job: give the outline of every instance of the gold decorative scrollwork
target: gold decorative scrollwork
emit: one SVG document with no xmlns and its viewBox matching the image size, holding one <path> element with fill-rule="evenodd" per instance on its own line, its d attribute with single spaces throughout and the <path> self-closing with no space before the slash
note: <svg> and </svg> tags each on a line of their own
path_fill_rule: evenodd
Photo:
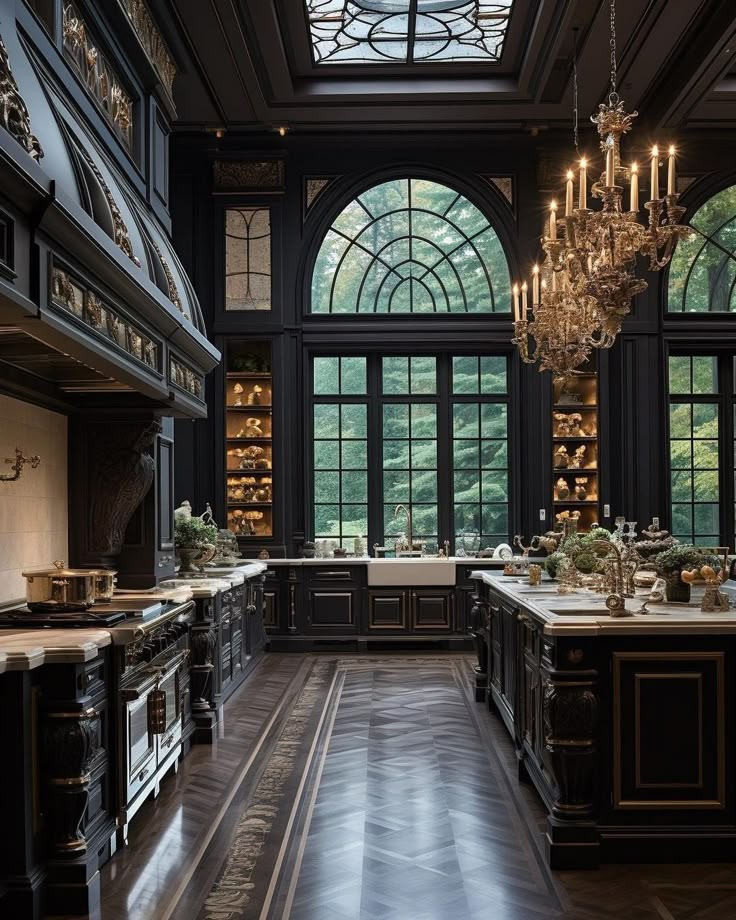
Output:
<svg viewBox="0 0 736 920">
<path fill-rule="evenodd" d="M 29 112 L 19 90 L 11 68 L 6 48 L 0 36 L 0 117 L 3 126 L 26 151 L 30 156 L 37 160 L 44 156 L 43 151 L 37 138 L 31 131 L 31 124 Z"/>
<path fill-rule="evenodd" d="M 122 0 L 122 5 L 135 29 L 138 38 L 145 52 L 158 74 L 169 95 L 173 97 L 173 81 L 176 75 L 176 66 L 158 28 L 154 22 L 146 4 L 141 0 Z"/>
</svg>

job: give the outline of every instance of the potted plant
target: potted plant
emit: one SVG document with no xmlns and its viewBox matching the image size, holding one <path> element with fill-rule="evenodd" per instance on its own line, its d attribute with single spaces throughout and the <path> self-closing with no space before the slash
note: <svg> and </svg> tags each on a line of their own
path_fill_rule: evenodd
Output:
<svg viewBox="0 0 736 920">
<path fill-rule="evenodd" d="M 201 517 L 177 515 L 175 517 L 174 536 L 177 555 L 180 559 L 180 565 L 179 574 L 194 574 L 198 572 L 195 563 L 201 566 L 205 562 L 212 558 L 216 550 L 217 532 L 217 525 L 204 522 Z"/>
<path fill-rule="evenodd" d="M 666 580 L 666 597 L 668 601 L 688 603 L 690 599 L 691 584 L 683 582 L 680 574 L 686 570 L 698 570 L 704 565 L 710 565 L 717 573 L 720 569 L 720 561 L 717 556 L 705 552 L 700 548 L 693 545 L 683 544 L 678 544 L 654 556 L 651 561 L 656 567 L 658 573 Z"/>
</svg>

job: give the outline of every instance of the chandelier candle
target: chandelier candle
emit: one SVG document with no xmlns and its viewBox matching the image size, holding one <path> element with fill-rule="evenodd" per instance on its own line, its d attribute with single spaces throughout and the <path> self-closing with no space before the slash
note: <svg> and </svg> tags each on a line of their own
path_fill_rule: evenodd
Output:
<svg viewBox="0 0 736 920">
<path fill-rule="evenodd" d="M 514 284 L 512 289 L 513 297 L 513 309 L 515 321 L 517 322 L 521 319 L 519 311 L 519 289 L 518 284 Z"/>
<path fill-rule="evenodd" d="M 630 211 L 636 213 L 639 209 L 638 167 L 636 162 L 631 164 L 630 175 Z"/>
<path fill-rule="evenodd" d="M 668 170 L 667 193 L 670 196 L 675 194 L 675 150 L 674 146 L 670 146 L 668 160 Z"/>
<path fill-rule="evenodd" d="M 550 205 L 549 234 L 550 240 L 557 240 L 556 208 L 557 210 L 556 202 L 552 201 Z"/>
<path fill-rule="evenodd" d="M 528 303 L 528 286 L 526 281 L 524 281 L 521 286 L 522 302 L 522 317 L 525 321 L 527 319 Z"/>
<path fill-rule="evenodd" d="M 658 148 L 656 145 L 652 148 L 651 167 L 651 181 L 650 196 L 651 200 L 657 200 L 659 189 L 659 153 Z"/>
<path fill-rule="evenodd" d="M 580 162 L 579 176 L 580 180 L 579 193 L 579 207 L 582 211 L 587 208 L 587 161 L 583 158 Z"/>
<path fill-rule="evenodd" d="M 535 307 L 539 306 L 540 296 L 540 288 L 539 267 L 536 263 L 533 267 L 532 292 L 532 306 Z"/>
<path fill-rule="evenodd" d="M 605 183 L 606 187 L 610 188 L 615 186 L 615 152 L 613 139 L 610 135 L 607 141 L 607 145 L 605 163 Z"/>
<path fill-rule="evenodd" d="M 567 170 L 566 198 L 565 216 L 570 216 L 572 213 L 574 205 L 573 203 L 574 199 L 574 190 L 573 186 L 574 176 L 572 170 Z"/>
</svg>

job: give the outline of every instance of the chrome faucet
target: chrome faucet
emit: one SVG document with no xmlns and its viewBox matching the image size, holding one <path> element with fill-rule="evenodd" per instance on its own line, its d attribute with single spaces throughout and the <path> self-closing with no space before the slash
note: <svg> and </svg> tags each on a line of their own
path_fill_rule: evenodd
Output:
<svg viewBox="0 0 736 920">
<path fill-rule="evenodd" d="M 413 549 L 413 539 L 411 514 L 408 508 L 403 504 L 398 504 L 395 508 L 393 516 L 394 522 L 398 518 L 401 512 L 403 512 L 406 518 L 406 524 L 407 550 L 412 553 Z"/>
</svg>

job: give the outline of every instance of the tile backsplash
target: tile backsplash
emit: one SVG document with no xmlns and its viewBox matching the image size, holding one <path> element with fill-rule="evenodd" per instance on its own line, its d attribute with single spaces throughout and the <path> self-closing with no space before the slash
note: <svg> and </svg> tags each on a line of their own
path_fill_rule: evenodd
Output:
<svg viewBox="0 0 736 920">
<path fill-rule="evenodd" d="M 38 453 L 42 461 L 35 471 L 26 465 L 19 480 L 12 482 L 0 482 L 0 604 L 25 597 L 25 582 L 20 573 L 27 568 L 49 565 L 56 559 L 68 560 L 67 417 L 22 401 L 0 395 L 0 473 L 11 472 L 10 466 L 2 462 L 5 457 L 14 457 L 16 445 L 28 457 Z"/>
</svg>

